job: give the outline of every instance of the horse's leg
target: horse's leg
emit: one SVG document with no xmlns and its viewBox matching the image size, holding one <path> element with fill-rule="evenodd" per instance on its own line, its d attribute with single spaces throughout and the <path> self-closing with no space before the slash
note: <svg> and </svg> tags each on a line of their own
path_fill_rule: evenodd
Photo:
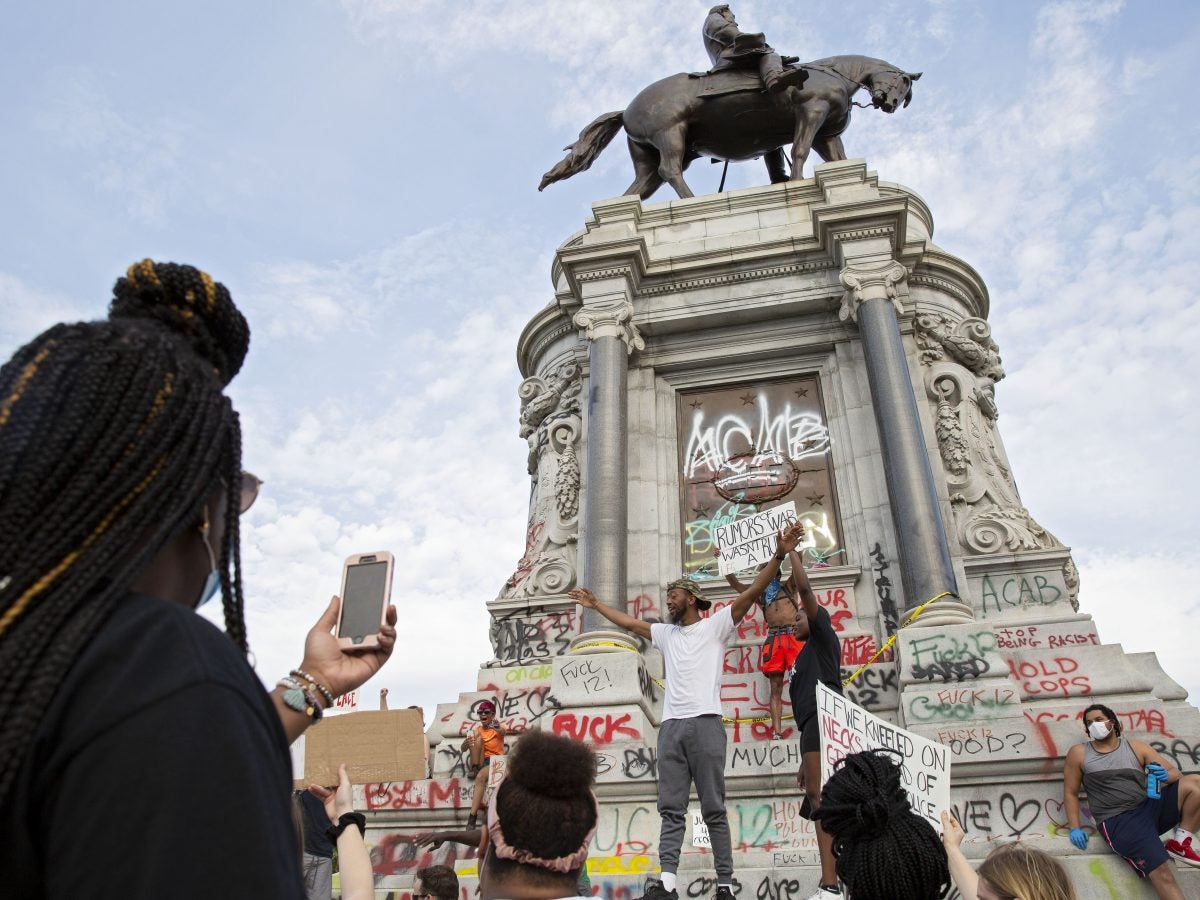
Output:
<svg viewBox="0 0 1200 900">
<path fill-rule="evenodd" d="M 785 164 L 785 159 L 782 147 L 778 147 L 764 154 L 764 159 L 771 184 L 784 182 L 788 180 L 788 174 Z"/>
<path fill-rule="evenodd" d="M 800 106 L 796 112 L 795 134 L 793 144 L 793 160 L 791 180 L 802 180 L 804 163 L 810 151 L 819 128 L 825 121 L 829 111 L 829 103 L 822 101 L 813 101 Z"/>
<path fill-rule="evenodd" d="M 686 124 L 681 122 L 676 125 L 659 132 L 655 137 L 654 143 L 659 153 L 658 175 L 674 188 L 680 198 L 690 198 L 695 196 L 681 176 L 685 166 Z"/>
<path fill-rule="evenodd" d="M 815 139 L 812 147 L 825 162 L 839 161 L 847 159 L 840 134 L 829 137 Z"/>
<path fill-rule="evenodd" d="M 659 160 L 653 148 L 637 143 L 627 137 L 629 152 L 635 168 L 635 180 L 624 193 L 628 195 L 636 195 L 646 201 L 664 182 L 658 172 Z"/>
</svg>

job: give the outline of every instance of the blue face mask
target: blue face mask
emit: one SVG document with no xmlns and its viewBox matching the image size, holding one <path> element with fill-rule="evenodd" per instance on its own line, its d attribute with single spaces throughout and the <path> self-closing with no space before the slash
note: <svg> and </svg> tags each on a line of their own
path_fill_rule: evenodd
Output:
<svg viewBox="0 0 1200 900">
<path fill-rule="evenodd" d="M 202 607 L 217 594 L 220 588 L 220 571 L 214 568 L 208 575 L 200 596 L 195 608 L 198 609 Z"/>
<path fill-rule="evenodd" d="M 207 577 L 198 601 L 195 606 L 196 610 L 202 607 L 218 592 L 220 586 L 220 573 L 217 563 L 216 555 L 208 539 L 209 526 L 206 509 L 204 521 L 200 527 L 201 537 L 210 560 L 211 569 Z"/>
</svg>

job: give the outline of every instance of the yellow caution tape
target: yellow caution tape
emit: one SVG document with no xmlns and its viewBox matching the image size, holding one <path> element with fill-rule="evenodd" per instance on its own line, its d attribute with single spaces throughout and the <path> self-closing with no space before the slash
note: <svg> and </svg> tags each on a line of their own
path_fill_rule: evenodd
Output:
<svg viewBox="0 0 1200 900">
<path fill-rule="evenodd" d="M 945 591 L 920 605 L 909 613 L 897 629 L 887 640 L 884 644 L 868 661 L 864 663 L 842 683 L 842 687 L 847 686 L 871 664 L 894 645 L 900 631 L 912 623 L 931 604 L 947 596 L 959 596 L 950 591 Z"/>
</svg>

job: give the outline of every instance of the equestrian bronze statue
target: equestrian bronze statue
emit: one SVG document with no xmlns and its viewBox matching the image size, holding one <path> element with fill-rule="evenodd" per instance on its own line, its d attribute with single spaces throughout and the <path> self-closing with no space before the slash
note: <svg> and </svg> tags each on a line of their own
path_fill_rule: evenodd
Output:
<svg viewBox="0 0 1200 900">
<path fill-rule="evenodd" d="M 841 136 L 848 126 L 855 93 L 862 88 L 870 94 L 872 106 L 889 114 L 912 101 L 912 85 L 922 74 L 908 72 L 885 61 L 863 56 L 835 56 L 796 66 L 774 52 L 761 34 L 742 34 L 727 7 L 713 7 L 702 34 L 714 68 L 701 75 L 682 73 L 657 81 L 641 91 L 625 110 L 603 114 L 582 130 L 577 141 L 567 147 L 568 155 L 542 177 L 538 190 L 587 169 L 623 126 L 637 177 L 625 192 L 647 199 L 666 181 L 682 199 L 694 196 L 682 176 L 688 165 L 701 156 L 734 161 L 765 157 L 772 182 L 787 180 L 781 147 L 792 143 L 791 179 L 799 180 L 811 149 L 827 162 L 846 158 Z"/>
</svg>

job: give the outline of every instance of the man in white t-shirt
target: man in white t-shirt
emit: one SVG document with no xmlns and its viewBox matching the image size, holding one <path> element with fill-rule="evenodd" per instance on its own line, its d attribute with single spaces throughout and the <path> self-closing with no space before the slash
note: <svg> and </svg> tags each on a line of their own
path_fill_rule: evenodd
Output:
<svg viewBox="0 0 1200 900">
<path fill-rule="evenodd" d="M 661 826 L 659 849 L 662 881 L 646 890 L 644 900 L 677 900 L 676 879 L 691 785 L 694 781 L 709 834 L 717 876 L 716 900 L 733 900 L 733 866 L 731 842 L 725 807 L 724 767 L 727 736 L 721 719 L 720 684 L 726 646 L 736 627 L 777 572 L 783 559 L 803 538 L 804 528 L 797 522 L 779 534 L 775 560 L 762 567 L 754 581 L 729 606 L 706 618 L 699 614 L 712 606 L 694 580 L 684 577 L 667 586 L 666 606 L 672 623 L 648 623 L 602 603 L 586 588 L 578 588 L 568 594 L 580 605 L 595 610 L 616 625 L 650 640 L 663 655 L 666 674 L 666 688 L 657 748 L 658 785 Z"/>
</svg>

